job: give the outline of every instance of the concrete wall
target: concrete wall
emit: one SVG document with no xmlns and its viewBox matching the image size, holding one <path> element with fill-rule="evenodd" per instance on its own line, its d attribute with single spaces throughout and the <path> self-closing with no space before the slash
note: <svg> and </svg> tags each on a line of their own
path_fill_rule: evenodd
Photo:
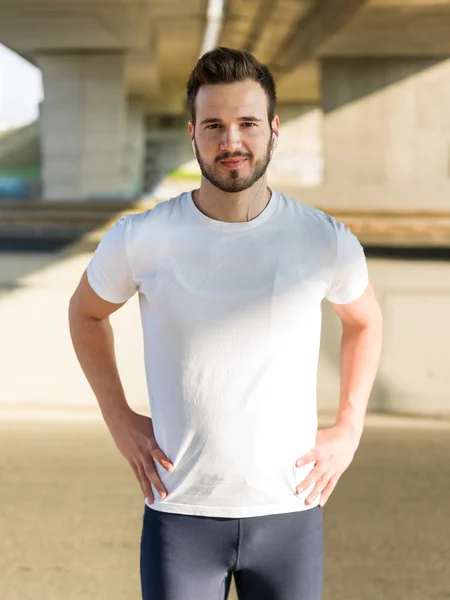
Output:
<svg viewBox="0 0 450 600">
<path fill-rule="evenodd" d="M 325 149 L 325 175 L 327 183 L 334 184 L 349 183 L 360 185 L 395 185 L 411 183 L 441 183 L 449 180 L 450 172 L 450 61 L 427 58 L 337 58 L 323 60 L 322 66 Z"/>
<path fill-rule="evenodd" d="M 277 181 L 276 188 L 309 205 L 319 207 L 332 212 L 339 209 L 355 209 L 369 212 L 373 210 L 400 211 L 406 213 L 413 211 L 426 211 L 432 213 L 449 212 L 450 182 L 441 182 L 392 184 L 388 185 L 377 184 L 354 184 L 349 180 L 338 184 L 328 183 L 314 187 L 308 187 L 289 184 L 289 182 Z"/>
<path fill-rule="evenodd" d="M 450 372 L 449 368 L 450 346 L 450 262 L 388 260 L 368 258 L 369 274 L 384 316 L 384 340 L 380 367 L 369 405 L 369 410 L 378 411 L 450 417 Z M 322 410 L 336 410 L 339 402 L 339 364 L 341 323 L 328 301 L 323 302 L 323 314 L 322 341 L 318 380 L 318 393 L 319 405 Z"/>
</svg>

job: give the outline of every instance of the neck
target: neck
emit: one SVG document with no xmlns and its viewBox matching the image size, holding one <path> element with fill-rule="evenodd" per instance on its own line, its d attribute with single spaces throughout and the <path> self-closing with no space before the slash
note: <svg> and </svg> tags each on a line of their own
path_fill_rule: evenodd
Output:
<svg viewBox="0 0 450 600">
<path fill-rule="evenodd" d="M 267 187 L 267 183 L 266 174 L 257 181 L 249 188 L 241 192 L 229 193 L 220 190 L 203 177 L 200 188 L 192 191 L 192 199 L 199 210 L 207 216 L 215 220 L 226 222 L 242 222 L 254 219 L 265 209 L 270 200 L 271 192 Z"/>
</svg>

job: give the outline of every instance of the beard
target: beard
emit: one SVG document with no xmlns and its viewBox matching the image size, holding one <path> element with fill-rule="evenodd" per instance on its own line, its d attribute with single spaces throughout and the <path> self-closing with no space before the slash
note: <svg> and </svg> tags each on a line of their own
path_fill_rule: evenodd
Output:
<svg viewBox="0 0 450 600">
<path fill-rule="evenodd" d="M 210 165 L 204 161 L 199 152 L 195 139 L 194 140 L 196 155 L 202 174 L 207 180 L 221 191 L 231 193 L 235 193 L 243 191 L 249 188 L 264 175 L 266 171 L 271 158 L 272 138 L 271 134 L 264 156 L 256 161 L 251 153 L 225 153 L 216 159 L 214 165 Z M 222 174 L 218 169 L 216 165 L 221 160 L 233 159 L 238 157 L 247 158 L 250 164 L 250 172 L 247 176 L 240 175 L 239 169 L 234 170 L 230 170 L 228 174 Z"/>
</svg>

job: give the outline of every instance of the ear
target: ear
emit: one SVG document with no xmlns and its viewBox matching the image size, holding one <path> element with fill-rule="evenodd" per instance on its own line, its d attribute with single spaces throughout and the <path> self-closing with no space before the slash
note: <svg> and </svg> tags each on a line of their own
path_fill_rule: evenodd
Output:
<svg viewBox="0 0 450 600">
<path fill-rule="evenodd" d="M 276 138 L 275 145 L 278 141 L 279 137 L 280 126 L 280 123 L 278 115 L 275 115 L 272 121 L 271 126 L 272 131 L 276 136 L 277 140 Z"/>
<path fill-rule="evenodd" d="M 194 139 L 195 135 L 195 126 L 192 120 L 189 120 L 188 125 L 188 130 L 190 135 L 191 143 Z"/>
</svg>

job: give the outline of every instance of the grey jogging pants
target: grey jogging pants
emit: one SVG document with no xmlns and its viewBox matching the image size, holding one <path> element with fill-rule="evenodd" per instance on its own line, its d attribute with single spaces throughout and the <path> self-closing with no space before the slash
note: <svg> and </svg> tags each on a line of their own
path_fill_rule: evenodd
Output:
<svg viewBox="0 0 450 600">
<path fill-rule="evenodd" d="M 323 538 L 322 508 L 318 506 L 303 511 L 242 518 L 205 517 L 161 512 L 145 506 L 142 529 L 140 563 L 142 595 L 143 600 L 226 600 L 233 571 L 239 600 L 320 600 L 322 596 L 324 551 Z"/>
</svg>

